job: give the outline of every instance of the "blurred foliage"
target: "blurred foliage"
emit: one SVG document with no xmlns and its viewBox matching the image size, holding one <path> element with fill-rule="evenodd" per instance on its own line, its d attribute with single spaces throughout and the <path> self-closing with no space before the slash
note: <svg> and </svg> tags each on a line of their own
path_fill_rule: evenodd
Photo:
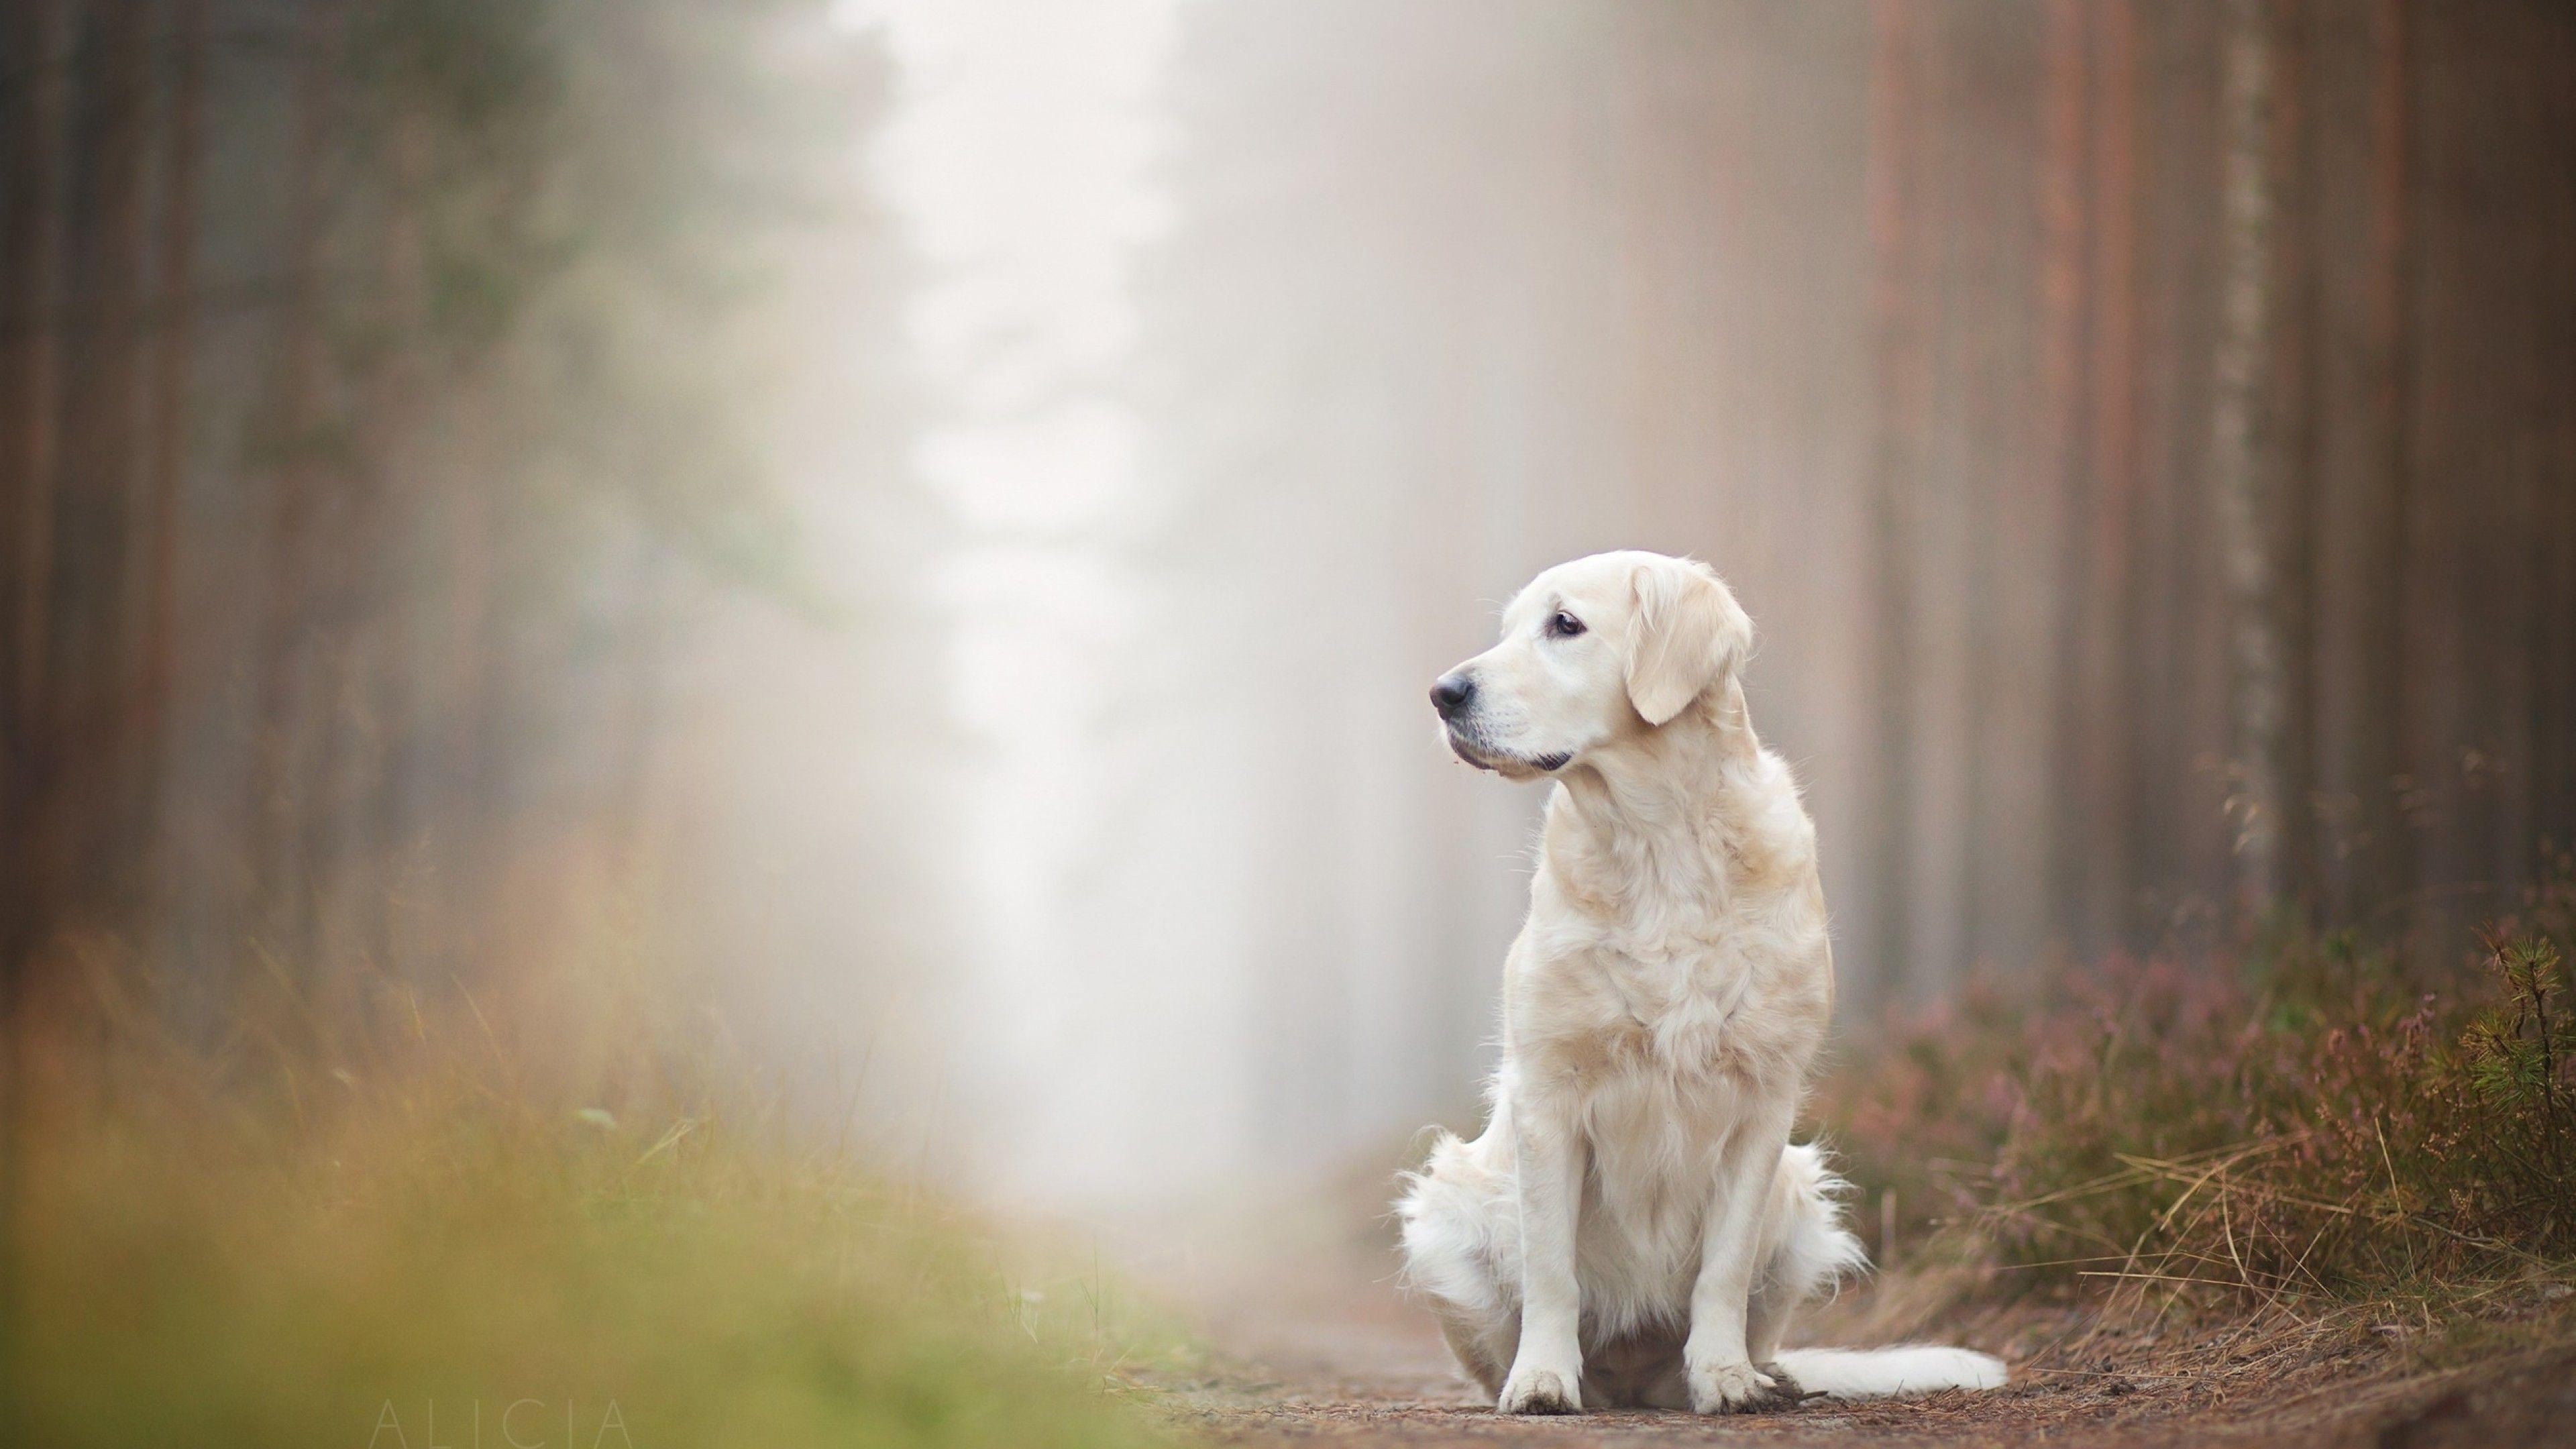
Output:
<svg viewBox="0 0 2576 1449">
<path fill-rule="evenodd" d="M 368 406 L 364 383 L 377 369 L 404 369 L 412 408 L 426 403 L 434 428 L 474 435 L 464 468 L 503 480 L 513 527 L 527 587 L 569 580 L 564 551 L 609 523 L 633 522 L 720 581 L 810 598 L 795 557 L 793 517 L 753 445 L 759 368 L 774 361 L 753 324 L 781 252 L 849 203 L 848 148 L 882 103 L 883 59 L 868 45 L 831 36 L 812 0 L 370 0 L 335 41 L 353 122 L 339 158 L 351 200 L 334 220 L 342 287 L 332 329 L 352 409 Z"/>
<path fill-rule="evenodd" d="M 2516 916 L 2483 929 L 2469 963 L 2415 962 L 2335 936 L 2280 929 L 2229 970 L 2128 959 L 2056 974 L 2034 991 L 1984 983 L 1957 1006 L 1894 1028 L 1881 1054 L 1862 1052 L 1822 1092 L 1818 1110 L 1867 1193 L 1910 1208 L 1910 1234 L 1937 1233 L 1912 1251 L 2013 1269 L 1993 1281 L 2007 1289 L 2095 1282 L 2343 1300 L 2426 1293 L 2576 1264 L 2576 1014 L 2568 1010 L 2564 961 L 2576 930 L 2576 877 L 2565 866 Z"/>
<path fill-rule="evenodd" d="M 668 999 L 595 978 L 560 984 L 552 1007 L 528 1010 L 462 998 L 443 1010 L 414 999 L 406 1028 L 383 1041 L 283 1050 L 253 1021 L 221 1055 L 171 1047 L 131 1002 L 64 1015 L 35 1041 L 35 1093 L 19 1186 L 22 1230 L 44 1247 L 20 1268 L 8 1443 L 238 1445 L 498 1442 L 505 1410 L 518 1441 L 653 1445 L 1074 1446 L 1154 1442 L 1162 1433 L 1116 1400 L 1123 1358 L 1149 1329 L 1094 1275 L 1064 1283 L 1006 1272 L 1017 1246 L 931 1196 L 874 1177 L 853 1152 L 787 1129 L 782 1103 L 745 1098 L 706 1025 L 673 1015 Z"/>
</svg>

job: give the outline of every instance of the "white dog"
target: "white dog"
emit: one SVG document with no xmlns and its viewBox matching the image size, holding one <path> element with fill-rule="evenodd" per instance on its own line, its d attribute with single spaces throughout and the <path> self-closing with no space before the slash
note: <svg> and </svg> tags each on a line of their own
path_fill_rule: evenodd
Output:
<svg viewBox="0 0 2576 1449">
<path fill-rule="evenodd" d="M 1562 1413 L 1618 1404 L 1729 1413 L 1794 1401 L 1803 1390 L 1849 1396 L 2001 1385 L 2001 1361 L 1953 1347 L 1780 1352 L 1792 1308 L 1866 1261 L 1835 1200 L 1842 1187 L 1815 1146 L 1788 1143 L 1807 1071 L 1829 1025 L 1833 973 L 1812 827 L 1789 769 L 1755 738 L 1738 678 L 1753 642 L 1750 619 L 1707 566 L 1641 551 L 1577 559 L 1541 574 L 1505 610 L 1501 643 L 1443 676 L 1431 694 L 1458 757 L 1514 780 L 1553 778 L 1529 912 L 1505 965 L 1503 1047 L 1485 1132 L 1472 1142 L 1444 1133 L 1399 1205 L 1408 1281 L 1432 1301 L 1460 1365 L 1509 1413 Z"/>
</svg>

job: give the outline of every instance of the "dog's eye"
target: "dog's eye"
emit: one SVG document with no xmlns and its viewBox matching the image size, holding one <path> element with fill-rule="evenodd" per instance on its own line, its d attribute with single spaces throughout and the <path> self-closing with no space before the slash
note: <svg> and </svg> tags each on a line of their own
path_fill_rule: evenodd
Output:
<svg viewBox="0 0 2576 1449">
<path fill-rule="evenodd" d="M 1569 638 L 1583 634 L 1587 629 L 1583 622 L 1565 611 L 1558 611 L 1548 620 L 1547 631 L 1552 637 Z"/>
</svg>

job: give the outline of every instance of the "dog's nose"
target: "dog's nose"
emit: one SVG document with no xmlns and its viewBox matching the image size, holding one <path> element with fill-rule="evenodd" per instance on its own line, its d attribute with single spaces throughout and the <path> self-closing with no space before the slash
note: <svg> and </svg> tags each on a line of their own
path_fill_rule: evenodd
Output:
<svg viewBox="0 0 2576 1449">
<path fill-rule="evenodd" d="M 1473 701 L 1475 690 L 1474 682 L 1461 670 L 1444 676 L 1437 681 L 1430 691 L 1430 699 L 1442 720 L 1452 719 Z"/>
</svg>

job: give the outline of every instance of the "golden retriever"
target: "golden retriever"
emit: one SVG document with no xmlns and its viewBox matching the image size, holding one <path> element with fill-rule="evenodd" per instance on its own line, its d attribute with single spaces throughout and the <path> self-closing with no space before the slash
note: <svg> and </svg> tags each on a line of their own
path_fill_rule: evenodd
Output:
<svg viewBox="0 0 2576 1449">
<path fill-rule="evenodd" d="M 1613 1405 L 1738 1412 L 1794 1401 L 1803 1391 L 1852 1396 L 2000 1386 L 2001 1361 L 1955 1347 L 1781 1351 L 1792 1309 L 1865 1262 L 1820 1149 L 1788 1141 L 1811 1063 L 1827 1031 L 1835 984 L 1812 826 L 1789 768 L 1756 738 L 1739 680 L 1754 637 L 1746 612 L 1705 564 L 1638 551 L 1578 559 L 1543 572 L 1505 609 L 1501 642 L 1443 676 L 1431 692 L 1450 746 L 1463 761 L 1513 780 L 1552 780 L 1528 915 L 1505 963 L 1502 1051 L 1485 1131 L 1471 1142 L 1443 1133 L 1398 1205 L 1408 1282 L 1431 1302 L 1461 1366 L 1509 1413 L 1563 1413 Z"/>
</svg>

